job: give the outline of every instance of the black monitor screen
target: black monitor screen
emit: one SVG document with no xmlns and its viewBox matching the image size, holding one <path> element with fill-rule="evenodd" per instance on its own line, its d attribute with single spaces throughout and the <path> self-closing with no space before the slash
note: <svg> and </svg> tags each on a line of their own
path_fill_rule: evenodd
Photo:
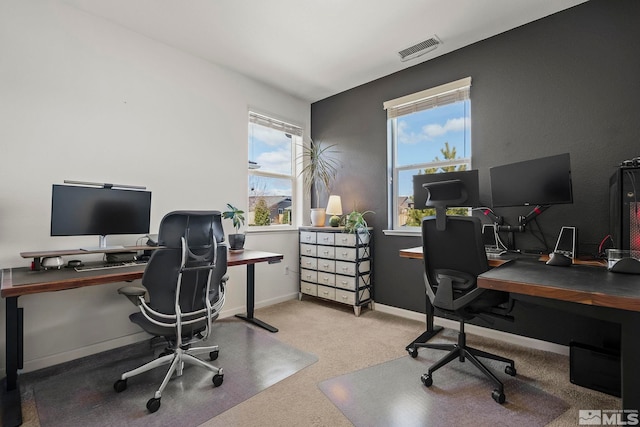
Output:
<svg viewBox="0 0 640 427">
<path fill-rule="evenodd" d="M 490 168 L 491 188 L 493 207 L 548 205 L 554 204 L 573 203 L 572 186 L 569 153 L 553 156 L 515 163 Z"/>
<path fill-rule="evenodd" d="M 149 232 L 150 220 L 151 192 L 119 189 L 87 187 L 70 185 L 53 185 L 52 194 L 51 223 L 51 236 L 63 236 L 96 235 L 102 236 L 118 234 L 144 234 Z"/>
<path fill-rule="evenodd" d="M 476 207 L 480 205 L 479 198 L 479 191 L 478 170 L 470 170 L 468 171 L 461 171 L 414 175 L 413 178 L 414 204 L 414 209 L 426 209 L 426 204 L 428 195 L 428 191 L 423 188 L 423 184 L 455 180 L 460 180 L 466 189 L 467 195 L 466 201 L 462 202 L 460 206 L 450 206 L 453 207 Z"/>
</svg>

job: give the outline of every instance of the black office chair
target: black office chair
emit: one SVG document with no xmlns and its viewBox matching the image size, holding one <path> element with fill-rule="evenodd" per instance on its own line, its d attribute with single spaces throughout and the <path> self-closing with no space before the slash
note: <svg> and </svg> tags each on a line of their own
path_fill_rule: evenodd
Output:
<svg viewBox="0 0 640 427">
<path fill-rule="evenodd" d="M 224 239 L 220 211 L 176 211 L 168 214 L 161 221 L 158 239 L 159 248 L 153 252 L 143 274 L 142 283 L 145 289 L 138 287 L 126 287 L 119 290 L 140 308 L 140 312 L 130 315 L 130 320 L 152 335 L 164 337 L 168 345 L 158 358 L 124 374 L 114 384 L 115 392 L 123 392 L 127 387 L 127 379 L 160 366 L 171 364 L 156 394 L 147 403 L 147 408 L 151 413 L 159 410 L 162 393 L 174 372 L 181 377 L 185 361 L 205 368 L 215 373 L 212 380 L 215 388 L 223 383 L 223 370 L 199 359 L 195 355 L 208 353 L 211 361 L 218 358 L 219 346 L 191 347 L 194 343 L 207 339 L 210 335 L 213 321 L 217 319 L 224 302 L 227 262 L 227 248 Z M 148 302 L 144 299 L 148 293 Z"/>
<path fill-rule="evenodd" d="M 460 202 L 460 198 L 467 197 L 457 189 L 455 198 L 448 199 L 448 191 L 443 191 L 441 198 L 428 201 L 427 206 L 436 206 L 436 216 L 425 217 L 422 221 L 422 231 L 424 270 L 424 282 L 429 300 L 439 314 L 459 320 L 460 326 L 457 344 L 414 343 L 407 349 L 412 357 L 417 357 L 417 348 L 422 347 L 449 351 L 449 353 L 429 368 L 428 372 L 422 375 L 421 380 L 427 388 L 433 384 L 433 372 L 457 358 L 462 362 L 469 360 L 497 386 L 492 393 L 493 399 L 500 404 L 505 402 L 504 387 L 502 382 L 486 367 L 477 358 L 482 357 L 507 363 L 505 373 L 515 377 L 516 371 L 513 360 L 489 353 L 467 346 L 464 328 L 466 321 L 479 317 L 491 323 L 496 316 L 510 320 L 508 313 L 510 309 L 508 293 L 478 288 L 476 282 L 477 276 L 489 269 L 482 236 L 481 223 L 478 218 L 459 216 L 444 216 L 446 205 Z M 460 186 L 459 182 L 438 183 L 438 192 L 445 189 L 444 185 Z"/>
</svg>

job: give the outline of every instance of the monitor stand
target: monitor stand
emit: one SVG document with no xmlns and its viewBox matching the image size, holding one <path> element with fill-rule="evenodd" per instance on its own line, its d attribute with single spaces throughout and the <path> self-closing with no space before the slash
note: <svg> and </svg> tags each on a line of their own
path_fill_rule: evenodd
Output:
<svg viewBox="0 0 640 427">
<path fill-rule="evenodd" d="M 124 249 L 124 246 L 120 245 L 115 245 L 109 246 L 105 243 L 107 243 L 107 237 L 106 235 L 103 235 L 99 236 L 99 246 L 95 247 L 81 247 L 80 249 L 84 251 L 89 251 L 93 252 L 106 251 L 113 250 Z"/>
</svg>

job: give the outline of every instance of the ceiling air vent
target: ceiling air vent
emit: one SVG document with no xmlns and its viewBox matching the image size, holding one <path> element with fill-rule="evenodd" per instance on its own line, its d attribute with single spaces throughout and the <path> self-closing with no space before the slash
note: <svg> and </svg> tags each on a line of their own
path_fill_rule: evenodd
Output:
<svg viewBox="0 0 640 427">
<path fill-rule="evenodd" d="M 404 62 L 416 58 L 437 48 L 442 42 L 434 34 L 434 36 L 413 46 L 409 47 L 398 52 L 402 62 Z"/>
</svg>

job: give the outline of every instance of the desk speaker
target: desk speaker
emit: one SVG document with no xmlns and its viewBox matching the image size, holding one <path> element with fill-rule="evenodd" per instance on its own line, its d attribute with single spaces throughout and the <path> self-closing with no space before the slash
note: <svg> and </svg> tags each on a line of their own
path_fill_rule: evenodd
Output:
<svg viewBox="0 0 640 427">
<path fill-rule="evenodd" d="M 577 257 L 577 228 L 575 227 L 563 226 L 559 234 L 554 250 L 554 252 L 558 252 L 568 257 L 573 259 Z"/>
</svg>

